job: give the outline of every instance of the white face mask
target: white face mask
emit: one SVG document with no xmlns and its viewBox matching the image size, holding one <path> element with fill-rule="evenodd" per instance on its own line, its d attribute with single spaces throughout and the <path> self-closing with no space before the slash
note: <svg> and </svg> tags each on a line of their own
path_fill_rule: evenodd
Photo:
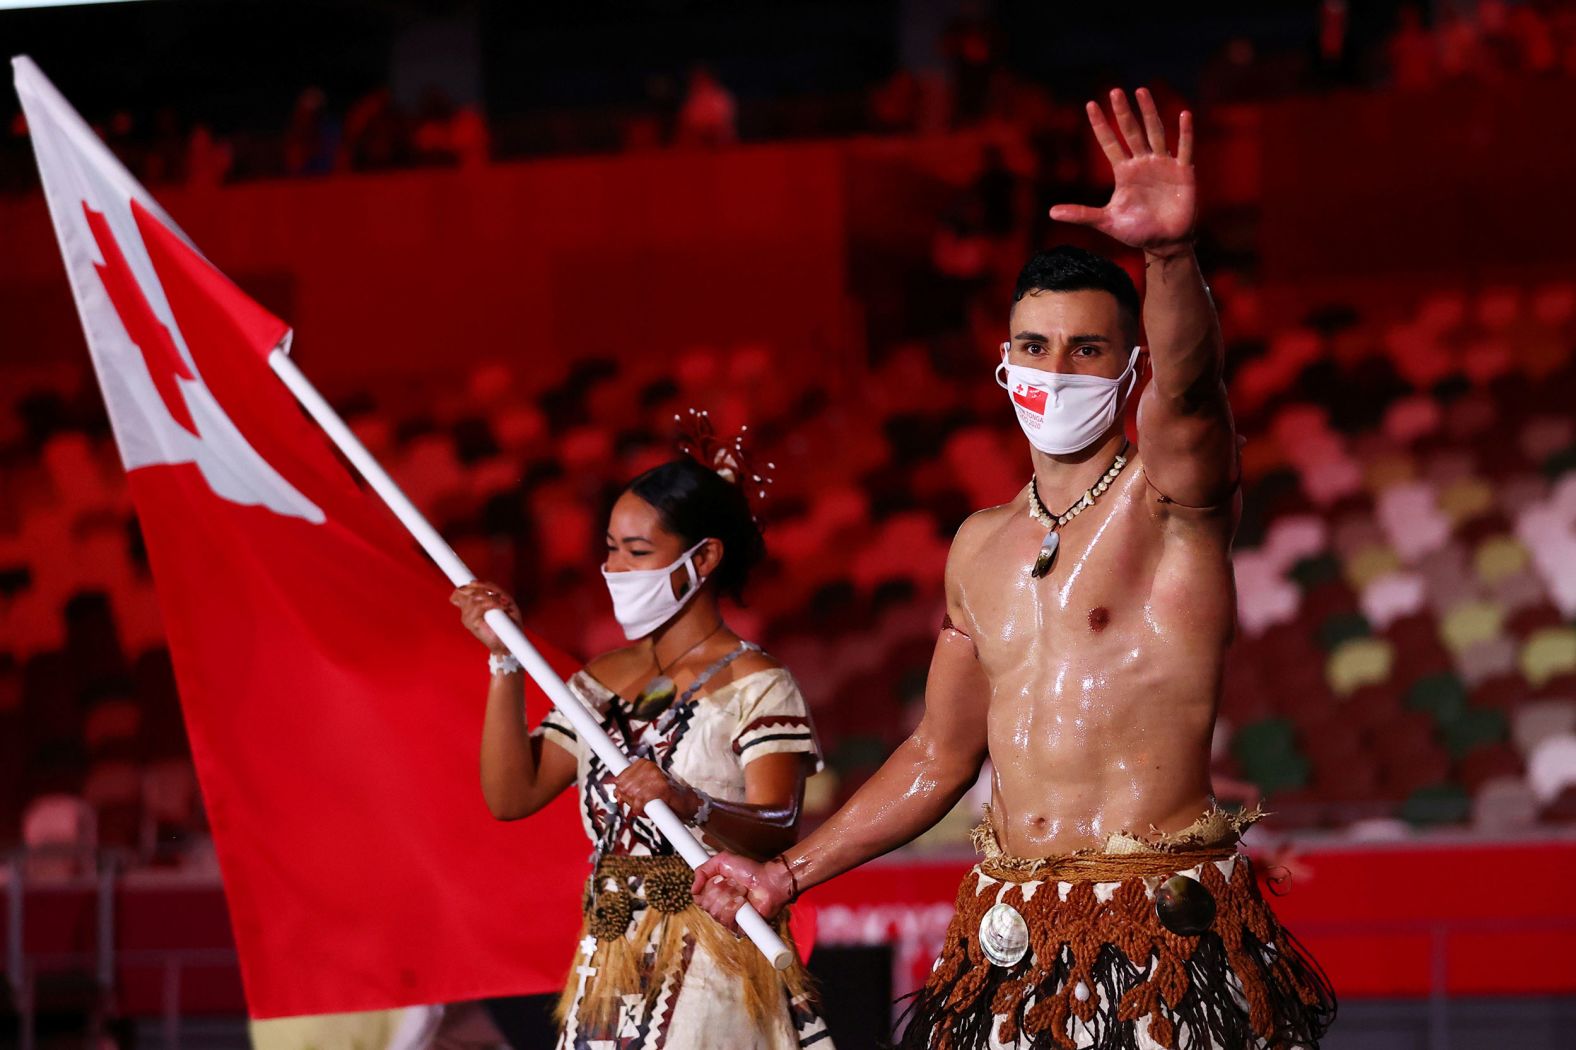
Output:
<svg viewBox="0 0 1576 1050">
<path fill-rule="evenodd" d="M 1021 428 L 1032 446 L 1047 454 L 1057 455 L 1075 453 L 1094 443 L 1113 425 L 1120 408 L 1136 382 L 1139 347 L 1134 347 L 1126 369 L 1115 380 L 1093 375 L 1060 373 L 1010 364 L 1006 359 L 1010 344 L 1002 343 L 1003 360 L 996 370 L 996 383 L 1008 391 Z"/>
<path fill-rule="evenodd" d="M 603 565 L 602 572 L 612 600 L 615 617 L 629 640 L 633 641 L 647 636 L 678 613 L 699 590 L 702 582 L 694 565 L 693 556 L 707 541 L 702 540 L 665 568 L 611 572 Z M 675 597 L 670 580 L 673 572 L 681 565 L 686 569 L 687 582 L 680 597 Z"/>
</svg>

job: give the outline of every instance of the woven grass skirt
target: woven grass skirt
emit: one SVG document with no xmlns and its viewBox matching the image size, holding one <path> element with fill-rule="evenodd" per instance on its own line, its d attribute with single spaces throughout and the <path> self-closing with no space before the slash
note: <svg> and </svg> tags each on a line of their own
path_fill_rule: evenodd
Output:
<svg viewBox="0 0 1576 1050">
<path fill-rule="evenodd" d="M 985 859 L 963 878 L 946 941 L 932 973 L 907 1010 L 898 1046 L 911 1050 L 998 1050 L 1002 1048 L 1089 1048 L 1093 1050 L 1222 1050 L 1314 1048 L 1335 1017 L 1335 996 L 1319 966 L 1277 920 L 1261 894 L 1249 859 L 1236 851 L 1234 827 L 1219 841 L 1031 859 L 1005 857 L 989 835 Z"/>
<path fill-rule="evenodd" d="M 773 1050 L 814 1045 L 819 1050 L 833 1046 L 819 1012 L 808 973 L 797 960 L 780 974 L 749 940 L 735 938 L 695 904 L 689 892 L 694 873 L 676 856 L 611 856 L 602 859 L 587 884 L 582 939 L 558 1007 L 561 1048 L 658 1047 L 673 1050 L 746 1047 Z M 793 947 L 786 912 L 775 923 L 780 936 Z"/>
</svg>

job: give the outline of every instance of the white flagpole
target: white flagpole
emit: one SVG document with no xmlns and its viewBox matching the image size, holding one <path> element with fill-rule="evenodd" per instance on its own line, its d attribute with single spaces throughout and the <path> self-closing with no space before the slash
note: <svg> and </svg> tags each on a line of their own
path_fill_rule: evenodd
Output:
<svg viewBox="0 0 1576 1050">
<path fill-rule="evenodd" d="M 472 582 L 476 578 L 442 536 L 435 530 L 290 358 L 287 340 L 269 354 L 268 364 L 456 587 Z M 493 609 L 484 618 L 558 710 L 569 719 L 580 738 L 586 742 L 614 775 L 621 774 L 630 762 L 583 703 L 576 698 L 512 620 L 501 610 Z M 649 802 L 644 811 L 691 868 L 699 868 L 711 855 L 697 835 L 662 800 Z M 738 911 L 737 924 L 779 971 L 790 964 L 793 953 L 749 903 Z"/>
</svg>

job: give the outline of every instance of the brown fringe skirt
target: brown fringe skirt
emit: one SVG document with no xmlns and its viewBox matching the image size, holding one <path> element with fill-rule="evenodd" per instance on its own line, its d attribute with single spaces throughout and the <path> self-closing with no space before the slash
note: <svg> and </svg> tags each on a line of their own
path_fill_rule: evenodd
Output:
<svg viewBox="0 0 1576 1050">
<path fill-rule="evenodd" d="M 965 877 L 957 898 L 955 915 L 933 972 L 910 1006 L 898 1045 L 906 1050 L 986 1050 L 993 1045 L 1029 1048 L 1087 1048 L 1091 1050 L 1315 1048 L 1336 1014 L 1334 993 L 1321 969 L 1275 917 L 1262 897 L 1249 858 L 1235 851 L 1236 824 L 1226 842 L 1173 844 L 1041 859 L 1009 858 L 995 849 Z M 1001 903 L 1023 919 L 997 911 L 984 931 L 985 915 Z M 1027 944 L 1018 960 L 1011 960 L 1026 931 Z"/>
<path fill-rule="evenodd" d="M 758 1029 L 771 1011 L 781 1009 L 786 988 L 788 1002 L 814 1004 L 813 982 L 796 955 L 789 969 L 778 973 L 750 940 L 734 937 L 695 904 L 690 892 L 694 873 L 680 857 L 668 856 L 609 856 L 601 859 L 586 885 L 582 947 L 559 1000 L 556 1016 L 561 1026 L 574 1013 L 581 1027 L 605 1030 L 614 1024 L 627 995 L 639 995 L 650 1005 L 669 975 L 686 967 L 696 951 L 708 953 L 723 972 L 738 977 L 748 1020 Z M 786 908 L 773 924 L 789 948 L 794 948 Z M 588 960 L 582 953 L 594 942 Z"/>
</svg>

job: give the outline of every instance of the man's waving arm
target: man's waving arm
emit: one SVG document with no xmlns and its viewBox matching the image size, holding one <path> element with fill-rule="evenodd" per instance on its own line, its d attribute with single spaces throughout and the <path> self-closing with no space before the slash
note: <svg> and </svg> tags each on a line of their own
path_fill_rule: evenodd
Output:
<svg viewBox="0 0 1576 1050">
<path fill-rule="evenodd" d="M 700 905 L 730 929 L 745 898 L 765 917 L 771 918 L 797 893 L 907 843 L 941 820 L 975 782 L 986 754 L 986 714 L 990 689 L 966 631 L 947 625 L 940 633 L 927 680 L 924 715 L 918 727 L 843 807 L 810 836 L 776 860 L 760 864 L 725 852 L 697 870 L 693 890 Z M 953 548 L 947 570 L 949 623 L 966 624 L 955 597 L 954 577 L 966 524 Z"/>
<path fill-rule="evenodd" d="M 1163 124 L 1148 90 L 1138 89 L 1139 112 L 1135 115 L 1123 91 L 1111 91 L 1114 130 L 1097 103 L 1088 103 L 1090 125 L 1116 176 L 1112 200 L 1102 209 L 1062 204 L 1051 209 L 1052 219 L 1093 227 L 1145 254 L 1144 320 L 1153 377 L 1140 405 L 1138 420 L 1145 474 L 1159 493 L 1173 502 L 1198 509 L 1228 503 L 1238 479 L 1237 446 L 1223 378 L 1223 350 L 1216 313 L 1193 251 L 1197 212 L 1191 113 L 1181 113 L 1175 157 L 1169 152 Z"/>
</svg>

